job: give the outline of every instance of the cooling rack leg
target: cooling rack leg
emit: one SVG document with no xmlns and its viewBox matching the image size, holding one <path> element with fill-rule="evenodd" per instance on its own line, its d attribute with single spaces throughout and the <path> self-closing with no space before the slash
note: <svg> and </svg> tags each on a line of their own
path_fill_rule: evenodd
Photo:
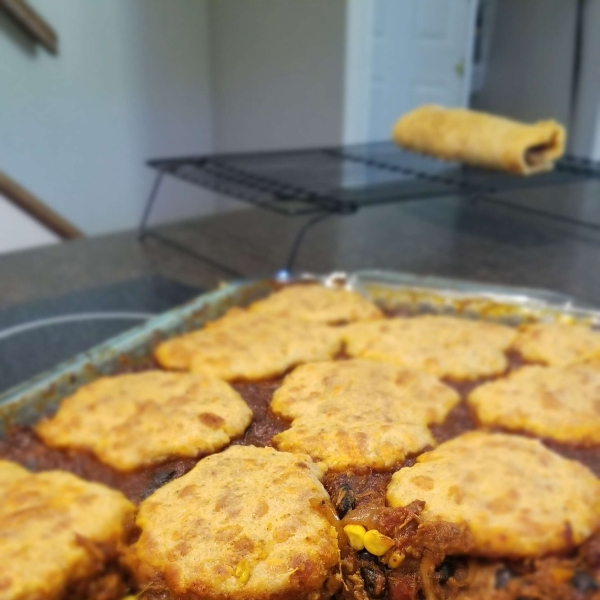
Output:
<svg viewBox="0 0 600 600">
<path fill-rule="evenodd" d="M 147 227 L 148 221 L 157 197 L 164 173 L 160 170 L 156 176 L 155 180 L 145 206 L 142 218 L 140 223 L 138 235 L 138 239 L 142 240 L 147 235 Z"/>
<path fill-rule="evenodd" d="M 145 239 L 153 239 L 172 249 L 202 262 L 208 264 L 217 269 L 225 272 L 230 276 L 236 278 L 241 278 L 245 276 L 242 273 L 220 262 L 198 252 L 188 247 L 184 244 L 180 243 L 165 236 L 154 230 L 147 230 L 144 234 Z"/>
<path fill-rule="evenodd" d="M 284 269 L 285 272 L 289 273 L 293 270 L 300 247 L 308 230 L 318 223 L 331 216 L 336 213 L 327 212 L 318 214 L 305 223 L 298 232 L 292 244 Z"/>
</svg>

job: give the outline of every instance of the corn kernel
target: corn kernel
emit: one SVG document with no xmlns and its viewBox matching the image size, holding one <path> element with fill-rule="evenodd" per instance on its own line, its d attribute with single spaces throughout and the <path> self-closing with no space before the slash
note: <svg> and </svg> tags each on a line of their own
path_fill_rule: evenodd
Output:
<svg viewBox="0 0 600 600">
<path fill-rule="evenodd" d="M 249 580 L 250 574 L 250 567 L 248 563 L 245 559 L 239 560 L 239 562 L 235 570 L 235 576 L 241 584 L 245 584 Z"/>
<path fill-rule="evenodd" d="M 350 545 L 354 550 L 359 551 L 364 549 L 365 547 L 363 540 L 366 530 L 363 526 L 355 524 L 349 524 L 344 527 L 344 531 L 348 538 Z"/>
<path fill-rule="evenodd" d="M 393 552 L 389 558 L 388 562 L 388 566 L 393 569 L 398 567 L 404 561 L 405 557 L 403 553 L 396 551 L 397 552 Z"/>
<path fill-rule="evenodd" d="M 376 556 L 383 556 L 394 544 L 394 540 L 382 534 L 378 531 L 373 529 L 366 532 L 363 538 L 364 545 L 367 551 Z"/>
<path fill-rule="evenodd" d="M 561 567 L 556 567 L 551 570 L 551 575 L 555 583 L 564 583 L 572 579 L 574 575 L 574 573 L 572 569 Z"/>
</svg>

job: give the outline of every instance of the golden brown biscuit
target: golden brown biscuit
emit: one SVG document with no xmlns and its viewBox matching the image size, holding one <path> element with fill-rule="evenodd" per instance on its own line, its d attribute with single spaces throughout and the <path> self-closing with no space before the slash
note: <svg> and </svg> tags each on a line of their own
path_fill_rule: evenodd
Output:
<svg viewBox="0 0 600 600">
<path fill-rule="evenodd" d="M 538 323 L 524 325 L 519 328 L 517 336 L 513 343 L 512 347 L 526 360 L 552 366 L 563 366 L 586 360 L 589 357 L 600 352 L 600 333 L 591 329 L 587 325 L 575 324 L 551 323 Z"/>
<path fill-rule="evenodd" d="M 273 412 L 286 418 L 296 418 L 311 412 L 321 413 L 321 403 L 328 401 L 334 402 L 353 413 L 358 413 L 365 407 L 375 414 L 374 402 L 382 401 L 384 406 L 397 406 L 401 414 L 402 410 L 409 411 L 426 423 L 441 423 L 461 399 L 455 391 L 427 373 L 407 369 L 386 363 L 359 359 L 339 361 L 326 361 L 299 366 L 287 376 L 281 386 L 274 393 L 271 406 Z"/>
<path fill-rule="evenodd" d="M 426 503 L 421 517 L 426 521 L 441 521 L 467 524 L 474 539 L 474 553 L 479 555 L 517 558 L 538 556 L 551 552 L 559 552 L 583 541 L 600 525 L 600 482 L 588 469 L 578 462 L 565 459 L 546 448 L 539 441 L 514 435 L 469 432 L 419 456 L 415 465 L 395 472 L 387 491 L 387 502 L 394 507 L 404 506 L 417 499 Z"/>
<path fill-rule="evenodd" d="M 178 597 L 188 595 L 205 599 L 289 599 L 328 598 L 339 585 L 337 532 L 325 516 L 325 506 L 331 510 L 329 498 L 320 481 L 324 471 L 305 456 L 277 452 L 271 448 L 234 446 L 219 454 L 205 458 L 187 474 L 159 489 L 141 505 L 136 522 L 141 531 L 139 539 L 131 548 L 126 559 L 140 588 L 151 584 L 157 592 L 164 591 Z"/>
<path fill-rule="evenodd" d="M 600 444 L 600 370 L 588 365 L 575 365 L 568 367 L 550 367 L 528 366 L 511 373 L 509 377 L 480 386 L 469 395 L 468 402 L 475 410 L 479 423 L 488 426 L 496 426 L 512 430 L 523 431 L 554 439 L 561 442 L 587 445 Z"/>
<path fill-rule="evenodd" d="M 380 469 L 390 468 L 404 460 L 406 456 L 436 444 L 426 424 L 442 422 L 448 413 L 460 400 L 458 394 L 429 374 L 400 368 L 390 364 L 354 359 L 343 361 L 330 361 L 300 366 L 286 377 L 282 385 L 274 394 L 271 407 L 274 413 L 293 420 L 290 428 L 274 437 L 273 444 L 281 450 L 308 453 L 314 460 L 325 461 L 332 470 L 361 467 Z"/>
<path fill-rule="evenodd" d="M 392 363 L 402 367 L 426 371 L 436 376 L 462 380 L 494 375 L 504 372 L 508 365 L 504 352 L 511 344 L 516 334 L 515 329 L 494 323 L 443 316 L 428 315 L 414 318 L 397 318 L 374 322 L 352 324 L 345 327 L 342 336 L 346 343 L 346 352 L 352 356 Z"/>
<path fill-rule="evenodd" d="M 564 152 L 566 134 L 564 128 L 554 120 L 540 121 L 534 124 L 526 124 L 502 117 L 472 110 L 459 108 L 449 109 L 434 105 L 423 105 L 404 115 L 394 125 L 392 136 L 395 142 L 406 149 L 451 161 L 460 161 L 471 165 L 503 170 L 518 174 L 525 175 L 553 169 L 554 163 Z"/>
<path fill-rule="evenodd" d="M 324 461 L 331 470 L 337 471 L 351 468 L 368 467 L 378 470 L 389 469 L 402 462 L 408 454 L 413 454 L 429 446 L 435 446 L 435 441 L 421 416 L 413 414 L 407 409 L 391 401 L 377 399 L 368 405 L 347 407 L 337 401 L 325 401 L 319 404 L 319 410 L 309 412 L 295 419 L 290 428 L 276 435 L 272 441 L 273 445 L 281 450 L 290 452 L 307 453 L 316 461 Z"/>
<path fill-rule="evenodd" d="M 5 461 L 0 461 L 0 488 L 3 497 L 0 503 L 0 597 L 4 600 L 45 599 L 51 600 L 63 597 L 68 585 L 84 581 L 97 574 L 98 569 L 107 558 L 114 554 L 126 527 L 133 518 L 135 508 L 122 494 L 98 484 L 86 482 L 71 474 L 59 471 L 50 471 L 32 474 Z"/>
<path fill-rule="evenodd" d="M 252 412 L 241 396 L 226 383 L 216 378 L 192 374 L 149 371 L 139 373 L 102 378 L 79 389 L 75 394 L 63 400 L 56 415 L 40 423 L 34 428 L 46 444 L 53 447 L 89 450 L 101 461 L 119 470 L 124 471 L 159 463 L 171 457 L 193 457 L 218 451 L 229 443 L 232 437 L 241 435 L 252 421 Z"/>
<path fill-rule="evenodd" d="M 382 313 L 379 308 L 356 292 L 344 289 L 332 289 L 316 284 L 291 285 L 274 293 L 265 299 L 255 302 L 249 308 L 250 312 L 304 320 L 317 323 L 330 324 L 341 322 L 348 322 L 378 319 L 383 317 Z"/>
<path fill-rule="evenodd" d="M 26 478 L 30 475 L 29 471 L 18 464 L 10 461 L 0 459 L 0 492 L 20 479 Z"/>
<path fill-rule="evenodd" d="M 258 379 L 276 376 L 301 363 L 329 359 L 338 351 L 341 345 L 339 328 L 276 316 L 251 313 L 234 308 L 218 321 L 210 323 L 201 330 L 162 343 L 155 351 L 155 357 L 164 368 L 189 369 L 194 372 L 218 377 L 225 380 L 246 379 Z"/>
</svg>

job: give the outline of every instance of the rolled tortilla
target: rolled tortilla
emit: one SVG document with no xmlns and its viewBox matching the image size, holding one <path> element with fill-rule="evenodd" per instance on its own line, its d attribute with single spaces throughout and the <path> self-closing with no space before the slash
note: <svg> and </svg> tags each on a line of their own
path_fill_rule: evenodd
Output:
<svg viewBox="0 0 600 600">
<path fill-rule="evenodd" d="M 560 124 L 552 120 L 538 122 L 534 124 L 525 124 L 502 117 L 465 109 L 448 109 L 434 105 L 424 105 L 402 116 L 394 125 L 392 136 L 396 143 L 406 149 L 445 160 L 458 161 L 471 165 L 502 170 L 517 174 L 526 175 L 553 169 L 554 163 L 564 152 L 566 133 Z"/>
</svg>

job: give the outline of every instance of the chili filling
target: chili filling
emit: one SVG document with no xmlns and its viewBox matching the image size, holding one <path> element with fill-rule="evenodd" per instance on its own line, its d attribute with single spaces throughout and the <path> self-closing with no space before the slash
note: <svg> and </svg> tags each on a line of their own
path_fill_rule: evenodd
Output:
<svg viewBox="0 0 600 600">
<path fill-rule="evenodd" d="M 390 472 L 378 473 L 369 469 L 326 474 L 324 484 L 331 497 L 337 514 L 326 514 L 338 531 L 341 550 L 341 568 L 345 584 L 337 597 L 358 600 L 381 598 L 392 600 L 449 600 L 455 598 L 469 600 L 600 600 L 600 531 L 571 554 L 519 561 L 493 561 L 469 557 L 470 536 L 466 527 L 449 523 L 424 524 L 419 517 L 424 505 L 419 500 L 403 508 L 389 508 L 385 502 L 385 493 L 394 470 L 414 464 L 414 458 L 409 458 Z M 90 453 L 52 449 L 44 445 L 31 428 L 19 428 L 11 431 L 0 444 L 0 458 L 14 461 L 33 471 L 63 469 L 88 480 L 99 482 L 121 491 L 137 504 L 163 485 L 189 471 L 201 459 L 173 459 L 156 466 L 127 473 L 119 472 L 101 463 Z M 289 423 L 271 413 L 269 407 L 272 394 L 282 382 L 282 378 L 256 382 L 238 382 L 233 385 L 254 412 L 254 420 L 244 435 L 231 444 L 267 446 L 273 436 L 289 427 Z M 92 581 L 80 582 L 67 592 L 69 597 L 109 600 L 121 598 L 125 590 L 130 589 L 128 575 L 112 560 Z M 485 380 L 468 383 L 445 381 L 459 392 L 463 401 L 451 411 L 444 423 L 430 427 L 435 439 L 442 442 L 475 428 L 476 423 L 465 401 L 469 392 Z M 348 524 L 360 524 L 393 539 L 396 562 L 390 567 L 389 556 L 376 557 L 365 550 L 356 551 L 349 545 L 342 528 Z M 600 476 L 600 447 L 582 448 L 545 441 L 550 448 L 568 458 L 579 460 Z M 156 367 L 151 360 L 142 365 L 132 366 L 125 363 L 120 371 L 142 370 Z M 509 355 L 510 370 L 524 363 L 516 356 Z"/>
</svg>

